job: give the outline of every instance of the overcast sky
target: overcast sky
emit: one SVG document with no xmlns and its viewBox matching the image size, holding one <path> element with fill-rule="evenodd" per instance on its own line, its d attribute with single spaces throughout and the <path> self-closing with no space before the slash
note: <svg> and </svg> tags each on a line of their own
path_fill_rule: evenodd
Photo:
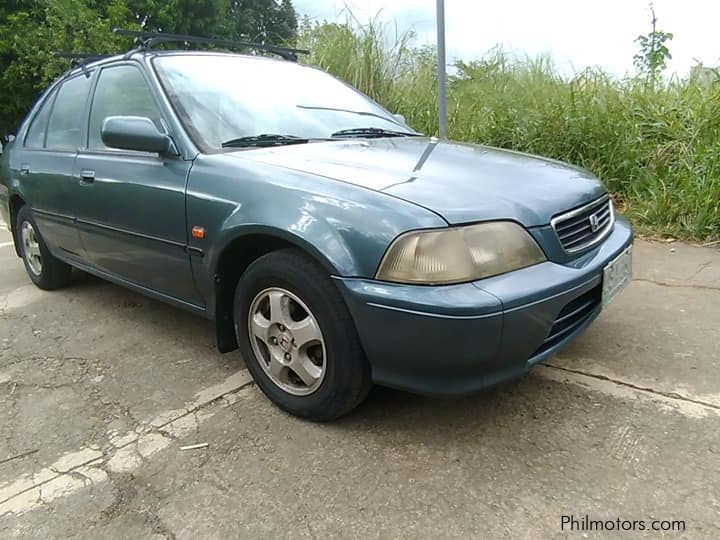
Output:
<svg viewBox="0 0 720 540">
<path fill-rule="evenodd" d="M 649 1 L 642 0 L 445 0 L 446 10 L 448 58 L 473 59 L 499 43 L 507 50 L 522 54 L 551 53 L 562 71 L 580 70 L 588 66 L 601 66 L 618 75 L 633 71 L 633 57 L 638 46 L 633 42 L 639 33 L 648 33 L 650 26 Z M 720 21 L 720 0 L 654 0 L 660 29 L 675 34 L 670 46 L 673 57 L 668 69 L 684 77 L 698 60 L 709 66 L 720 66 L 720 37 L 717 32 Z M 345 20 L 344 7 L 349 6 L 356 17 L 365 20 L 378 14 L 383 21 L 396 22 L 400 30 L 413 28 L 417 34 L 416 44 L 435 43 L 435 0 L 293 0 L 299 13 L 317 20 Z"/>
</svg>

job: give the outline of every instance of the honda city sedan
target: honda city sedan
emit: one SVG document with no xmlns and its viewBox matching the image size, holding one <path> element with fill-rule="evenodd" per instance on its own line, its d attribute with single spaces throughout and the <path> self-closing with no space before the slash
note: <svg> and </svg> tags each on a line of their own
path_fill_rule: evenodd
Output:
<svg viewBox="0 0 720 540">
<path fill-rule="evenodd" d="M 220 352 L 239 350 L 258 387 L 282 409 L 312 420 L 331 420 L 361 404 L 373 383 L 429 395 L 462 395 L 517 377 L 577 337 L 630 280 L 632 229 L 616 212 L 604 184 L 587 171 L 549 159 L 484 146 L 456 143 L 424 136 L 366 96 L 324 72 L 295 62 L 292 54 L 281 58 L 207 50 L 163 50 L 141 46 L 126 54 L 81 62 L 52 84 L 33 107 L 0 158 L 0 208 L 31 281 L 49 291 L 69 284 L 73 267 L 214 320 Z"/>
</svg>

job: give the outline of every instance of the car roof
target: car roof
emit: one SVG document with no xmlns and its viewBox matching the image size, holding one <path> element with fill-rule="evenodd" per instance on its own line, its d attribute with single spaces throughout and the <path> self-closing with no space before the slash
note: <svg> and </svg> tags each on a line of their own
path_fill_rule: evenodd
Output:
<svg viewBox="0 0 720 540">
<path fill-rule="evenodd" d="M 259 55 L 243 54 L 230 51 L 216 50 L 197 50 L 174 49 L 170 50 L 136 50 L 126 53 L 89 60 L 66 71 L 59 79 L 61 80 L 89 69 L 100 67 L 122 61 L 133 59 L 143 59 L 166 56 L 176 56 L 180 55 L 193 56 L 228 56 L 253 61 L 262 61 L 277 62 L 283 64 L 287 64 L 287 60 L 285 60 L 267 55 Z"/>
</svg>

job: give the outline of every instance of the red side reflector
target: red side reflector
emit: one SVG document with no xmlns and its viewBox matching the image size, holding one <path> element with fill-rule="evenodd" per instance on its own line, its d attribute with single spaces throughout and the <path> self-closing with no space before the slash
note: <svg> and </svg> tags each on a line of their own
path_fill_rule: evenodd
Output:
<svg viewBox="0 0 720 540">
<path fill-rule="evenodd" d="M 193 228 L 192 226 L 191 234 L 193 238 L 196 238 L 201 239 L 205 238 L 205 229 L 202 227 L 198 226 L 194 226 Z"/>
</svg>

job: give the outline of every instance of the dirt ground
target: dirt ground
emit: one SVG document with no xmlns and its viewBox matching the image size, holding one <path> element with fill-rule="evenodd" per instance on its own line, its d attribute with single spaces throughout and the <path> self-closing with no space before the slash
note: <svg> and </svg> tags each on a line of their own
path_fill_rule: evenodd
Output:
<svg viewBox="0 0 720 540">
<path fill-rule="evenodd" d="M 634 282 L 574 344 L 522 379 L 469 398 L 441 401 L 378 388 L 353 415 L 324 426 L 294 419 L 272 406 L 252 383 L 238 354 L 221 355 L 215 350 L 213 328 L 209 322 L 78 272 L 70 288 L 51 293 L 40 291 L 31 284 L 3 226 L 0 239 L 0 537 L 43 538 L 444 538 L 652 537 L 720 538 L 720 250 L 637 241 Z M 612 532 L 582 531 L 586 517 L 616 526 Z M 683 531 L 652 531 L 653 525 L 679 528 Z M 208 446 L 183 450 L 184 446 L 203 443 Z M 616 532 L 630 524 L 635 531 Z"/>
</svg>

